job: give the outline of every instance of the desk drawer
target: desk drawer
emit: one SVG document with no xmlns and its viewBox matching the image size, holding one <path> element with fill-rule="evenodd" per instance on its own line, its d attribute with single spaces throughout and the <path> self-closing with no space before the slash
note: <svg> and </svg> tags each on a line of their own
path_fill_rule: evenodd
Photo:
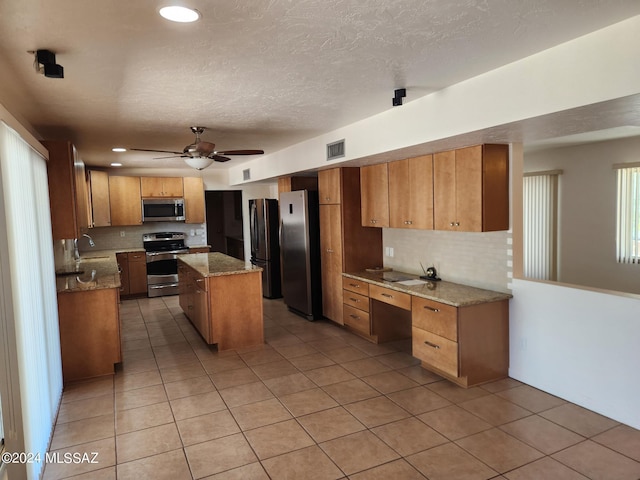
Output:
<svg viewBox="0 0 640 480">
<path fill-rule="evenodd" d="M 426 299 L 414 296 L 412 299 L 412 324 L 413 326 L 430 332 L 455 342 L 458 340 L 457 329 L 457 308 L 452 306 Z"/>
<path fill-rule="evenodd" d="M 349 305 L 357 309 L 367 312 L 369 312 L 369 297 L 367 296 L 352 292 L 347 290 L 343 290 L 343 300 L 344 304 Z"/>
<path fill-rule="evenodd" d="M 359 280 L 355 280 L 351 278 L 343 277 L 343 289 L 347 290 L 367 296 L 369 295 L 369 283 L 360 281 Z"/>
<path fill-rule="evenodd" d="M 370 298 L 390 304 L 406 310 L 411 310 L 411 295 L 375 285 L 370 285 L 369 292 Z"/>
<path fill-rule="evenodd" d="M 357 309 L 345 304 L 343 307 L 343 318 L 344 324 L 364 334 L 369 335 L 371 331 L 369 313 Z"/>
<path fill-rule="evenodd" d="M 426 364 L 452 376 L 458 377 L 458 344 L 447 339 L 436 335 L 422 329 L 413 327 L 412 330 L 412 342 L 413 356 L 419 359 Z"/>
</svg>

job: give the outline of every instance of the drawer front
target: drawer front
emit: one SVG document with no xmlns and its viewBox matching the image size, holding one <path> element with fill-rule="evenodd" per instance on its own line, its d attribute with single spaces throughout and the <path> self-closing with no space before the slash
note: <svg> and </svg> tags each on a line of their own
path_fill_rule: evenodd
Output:
<svg viewBox="0 0 640 480">
<path fill-rule="evenodd" d="M 133 262 L 146 262 L 146 256 L 145 252 L 129 252 L 127 253 L 128 261 Z"/>
<path fill-rule="evenodd" d="M 371 285 L 369 291 L 370 298 L 384 302 L 406 310 L 411 310 L 411 295 L 375 285 Z"/>
<path fill-rule="evenodd" d="M 349 305 L 357 309 L 367 312 L 369 312 L 369 297 L 362 295 L 347 290 L 343 290 L 343 300 L 344 304 Z"/>
<path fill-rule="evenodd" d="M 457 323 L 457 308 L 452 306 L 414 296 L 412 299 L 412 326 L 425 330 L 455 342 L 458 340 Z"/>
<path fill-rule="evenodd" d="M 434 367 L 452 376 L 459 377 L 458 369 L 459 365 L 458 360 L 458 344 L 447 339 L 418 328 L 412 327 L 412 342 L 413 356 L 419 359 L 426 364 Z"/>
<path fill-rule="evenodd" d="M 367 296 L 369 295 L 369 283 L 360 281 L 359 280 L 355 280 L 351 278 L 343 277 L 343 289 L 347 290 Z"/>
<path fill-rule="evenodd" d="M 343 305 L 343 318 L 344 324 L 366 335 L 370 335 L 370 322 L 369 313 L 352 307 L 348 305 Z"/>
</svg>

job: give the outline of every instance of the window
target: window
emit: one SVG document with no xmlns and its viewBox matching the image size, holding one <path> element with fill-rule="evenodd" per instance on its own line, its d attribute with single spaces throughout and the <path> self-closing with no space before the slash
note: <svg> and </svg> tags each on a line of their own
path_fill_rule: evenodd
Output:
<svg viewBox="0 0 640 480">
<path fill-rule="evenodd" d="M 617 213 L 616 217 L 617 221 L 616 238 L 616 257 L 618 263 L 640 263 L 640 166 L 636 165 L 631 166 L 627 165 L 614 165 L 617 170 Z"/>
<path fill-rule="evenodd" d="M 543 172 L 525 173 L 523 180 L 523 269 L 524 277 L 542 280 L 557 280 L 557 257 L 558 177 L 560 170 Z"/>
</svg>

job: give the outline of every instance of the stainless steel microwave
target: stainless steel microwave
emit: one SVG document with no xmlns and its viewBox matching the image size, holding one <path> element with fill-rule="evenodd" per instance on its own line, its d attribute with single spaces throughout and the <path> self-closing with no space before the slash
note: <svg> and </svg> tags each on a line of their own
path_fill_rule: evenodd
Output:
<svg viewBox="0 0 640 480">
<path fill-rule="evenodd" d="M 183 198 L 146 198 L 142 200 L 142 217 L 143 223 L 153 222 L 180 221 L 185 221 L 184 200 Z"/>
</svg>

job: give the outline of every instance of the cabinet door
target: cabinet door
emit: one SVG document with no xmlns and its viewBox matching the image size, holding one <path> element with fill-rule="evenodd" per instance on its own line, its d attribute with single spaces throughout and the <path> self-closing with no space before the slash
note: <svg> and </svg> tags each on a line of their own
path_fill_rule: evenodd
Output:
<svg viewBox="0 0 640 480">
<path fill-rule="evenodd" d="M 342 305 L 342 239 L 341 235 L 342 229 L 342 219 L 340 205 L 321 205 L 320 210 L 320 226 L 322 290 L 323 312 L 324 316 L 339 324 L 343 324 Z"/>
<path fill-rule="evenodd" d="M 141 177 L 141 193 L 142 197 L 183 197 L 183 187 L 182 178 L 178 177 Z"/>
<path fill-rule="evenodd" d="M 408 189 L 410 193 L 410 200 L 408 208 L 408 227 L 416 229 L 433 229 L 434 222 L 433 217 L 433 155 L 427 155 L 410 159 L 408 163 L 409 165 L 409 180 Z"/>
<path fill-rule="evenodd" d="M 144 252 L 129 252 L 127 255 L 128 259 L 129 273 L 129 287 L 131 295 L 142 294 L 147 292 L 147 281 L 146 260 L 146 256 Z"/>
<path fill-rule="evenodd" d="M 410 193 L 408 187 L 410 183 L 409 162 L 409 158 L 405 160 L 396 161 L 388 163 L 389 187 L 389 224 L 391 228 L 408 228 L 409 215 L 411 202 Z"/>
<path fill-rule="evenodd" d="M 360 171 L 361 185 L 361 223 L 363 226 L 384 227 L 389 227 L 388 170 L 387 163 L 362 167 Z"/>
<path fill-rule="evenodd" d="M 335 168 L 333 169 L 318 171 L 318 179 L 319 201 L 320 204 L 341 204 L 341 172 L 340 168 Z"/>
<path fill-rule="evenodd" d="M 206 278 L 198 276 L 194 278 L 194 283 L 193 318 L 194 325 L 206 342 L 210 343 L 210 327 L 208 301 L 208 294 L 206 290 Z"/>
<path fill-rule="evenodd" d="M 91 213 L 92 220 L 91 227 L 96 227 L 111 226 L 110 198 L 109 195 L 109 177 L 107 172 L 92 170 L 88 171 L 90 193 Z"/>
<path fill-rule="evenodd" d="M 456 150 L 455 154 L 456 212 L 456 230 L 461 231 L 478 232 L 482 232 L 482 213 L 483 197 L 482 186 L 483 182 L 482 173 L 482 145 L 471 147 Z"/>
<path fill-rule="evenodd" d="M 109 176 L 109 193 L 111 202 L 111 218 L 112 226 L 141 225 L 142 221 L 141 191 L 140 188 L 140 177 Z"/>
<path fill-rule="evenodd" d="M 455 151 L 438 152 L 433 155 L 433 174 L 434 196 L 434 226 L 436 230 L 455 230 L 456 214 L 456 186 L 455 182 L 456 176 L 456 156 Z"/>
<path fill-rule="evenodd" d="M 120 290 L 120 295 L 129 295 L 130 290 L 129 283 L 129 271 L 127 253 L 117 253 L 116 256 L 118 267 L 120 274 L 121 285 Z"/>
<path fill-rule="evenodd" d="M 194 223 L 198 224 L 205 223 L 205 202 L 203 181 L 201 177 L 186 177 L 182 179 L 184 186 L 185 214 L 185 223 Z"/>
</svg>

